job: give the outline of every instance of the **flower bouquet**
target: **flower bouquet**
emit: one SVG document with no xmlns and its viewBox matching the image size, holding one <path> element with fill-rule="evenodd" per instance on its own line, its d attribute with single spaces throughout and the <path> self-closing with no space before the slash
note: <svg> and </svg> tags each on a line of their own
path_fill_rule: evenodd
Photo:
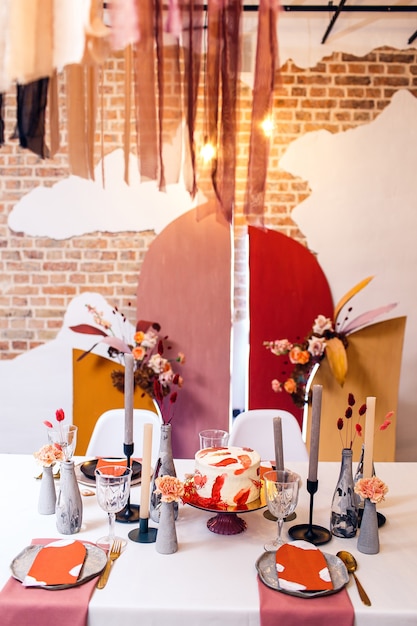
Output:
<svg viewBox="0 0 417 626">
<path fill-rule="evenodd" d="M 343 387 L 346 378 L 348 367 L 347 351 L 349 335 L 370 324 L 379 316 L 390 311 L 395 307 L 396 303 L 385 305 L 359 315 L 350 321 L 349 316 L 352 311 L 352 307 L 348 308 L 346 316 L 344 315 L 345 307 L 356 294 L 369 284 L 374 277 L 370 276 L 361 281 L 340 299 L 335 308 L 333 320 L 321 314 L 316 317 L 309 333 L 303 340 L 294 342 L 287 339 L 281 339 L 264 341 L 263 345 L 272 353 L 286 359 L 285 364 L 289 364 L 293 367 L 290 376 L 283 382 L 275 378 L 271 383 L 273 391 L 278 393 L 283 390 L 290 394 L 295 405 L 302 408 L 308 399 L 306 396 L 310 377 L 323 359 L 327 358 L 331 372 L 337 382 Z"/>
<path fill-rule="evenodd" d="M 183 386 L 183 379 L 178 372 L 174 372 L 173 363 L 184 364 L 185 360 L 184 354 L 180 352 L 173 358 L 169 358 L 169 353 L 172 349 L 167 337 L 160 337 L 161 328 L 159 324 L 146 321 L 139 321 L 136 326 L 136 332 L 130 337 L 126 318 L 117 308 L 113 308 L 114 322 L 108 321 L 101 312 L 91 305 L 86 305 L 89 313 L 93 316 L 95 325 L 83 324 L 70 327 L 74 332 L 97 335 L 101 338 L 87 351 L 80 356 L 79 361 L 93 350 L 100 342 L 108 346 L 108 356 L 123 365 L 125 353 L 132 354 L 134 358 L 134 386 L 140 388 L 154 399 L 160 410 L 164 423 L 170 423 L 173 415 L 173 406 L 177 398 L 177 391 L 171 391 L 172 386 L 179 388 Z M 116 368 L 111 374 L 113 386 L 120 392 L 124 392 L 125 371 Z"/>
</svg>

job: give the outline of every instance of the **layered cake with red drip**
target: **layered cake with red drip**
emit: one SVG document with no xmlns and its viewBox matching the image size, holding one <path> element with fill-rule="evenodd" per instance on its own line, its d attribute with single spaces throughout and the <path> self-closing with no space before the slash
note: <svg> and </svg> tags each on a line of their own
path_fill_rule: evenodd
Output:
<svg viewBox="0 0 417 626">
<path fill-rule="evenodd" d="M 194 487 L 200 502 L 214 505 L 243 506 L 258 499 L 261 485 L 260 476 L 260 455 L 255 451 L 249 448 L 233 447 L 213 447 L 200 450 L 195 455 Z"/>
</svg>

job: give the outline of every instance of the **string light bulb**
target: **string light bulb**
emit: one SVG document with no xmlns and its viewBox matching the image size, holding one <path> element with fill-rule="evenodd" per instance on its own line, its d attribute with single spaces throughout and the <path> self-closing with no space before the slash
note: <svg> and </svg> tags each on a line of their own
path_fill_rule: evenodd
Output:
<svg viewBox="0 0 417 626">
<path fill-rule="evenodd" d="M 208 163 L 213 160 L 213 159 L 215 155 L 215 149 L 212 143 L 211 143 L 206 139 L 201 149 L 201 154 L 202 158 L 205 163 Z"/>
<path fill-rule="evenodd" d="M 262 122 L 261 125 L 263 131 L 266 136 L 269 137 L 271 136 L 274 128 L 274 124 L 273 120 L 271 116 L 266 116 Z"/>
</svg>

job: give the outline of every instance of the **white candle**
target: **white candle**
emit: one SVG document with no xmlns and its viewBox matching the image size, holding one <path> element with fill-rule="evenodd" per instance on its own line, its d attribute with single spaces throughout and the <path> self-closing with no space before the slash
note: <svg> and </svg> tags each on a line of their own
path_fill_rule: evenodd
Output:
<svg viewBox="0 0 417 626">
<path fill-rule="evenodd" d="M 322 385 L 314 385 L 312 389 L 312 417 L 310 437 L 309 465 L 308 480 L 315 482 L 317 481 L 318 463 L 319 448 L 320 428 L 321 413 L 322 393 Z"/>
<path fill-rule="evenodd" d="M 274 434 L 275 454 L 275 458 L 276 470 L 283 470 L 284 468 L 283 442 L 282 435 L 282 421 L 280 417 L 275 417 L 273 420 Z"/>
<path fill-rule="evenodd" d="M 364 478 L 369 478 L 372 476 L 373 460 L 374 435 L 375 421 L 375 413 L 376 397 L 366 397 L 366 415 L 364 441 L 364 452 L 363 475 Z"/>
<path fill-rule="evenodd" d="M 143 432 L 143 450 L 142 459 L 141 482 L 141 487 L 140 508 L 139 515 L 140 519 L 147 519 L 149 515 L 150 486 L 151 474 L 151 463 L 152 441 L 152 437 L 153 425 L 145 422 Z"/>
<path fill-rule="evenodd" d="M 126 353 L 124 354 L 125 361 L 125 368 L 124 391 L 125 415 L 125 427 L 124 444 L 133 444 L 133 402 L 134 380 L 134 358 L 132 354 Z"/>
</svg>

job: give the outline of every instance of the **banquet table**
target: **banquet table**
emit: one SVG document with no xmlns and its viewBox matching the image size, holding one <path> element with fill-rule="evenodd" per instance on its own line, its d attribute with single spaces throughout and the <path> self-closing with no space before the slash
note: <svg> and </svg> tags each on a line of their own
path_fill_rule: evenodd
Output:
<svg viewBox="0 0 417 626">
<path fill-rule="evenodd" d="M 264 542 L 276 534 L 276 524 L 264 517 L 265 508 L 238 515 L 246 521 L 247 529 L 237 535 L 222 535 L 211 532 L 206 525 L 212 513 L 181 503 L 176 524 L 179 548 L 175 554 L 164 555 L 157 553 L 154 543 L 146 544 L 128 541 L 127 548 L 114 564 L 107 586 L 102 590 L 95 589 L 89 603 L 88 626 L 137 625 L 174 626 L 260 626 L 256 560 L 263 552 Z M 357 551 L 357 539 L 342 539 L 334 537 L 320 549 L 333 555 L 343 549 L 352 552 L 358 561 L 357 575 L 372 601 L 371 608 L 362 604 L 352 577 L 346 587 L 353 605 L 356 626 L 390 626 L 417 625 L 417 463 L 376 463 L 376 474 L 390 486 L 385 501 L 378 505 L 378 511 L 386 517 L 386 523 L 380 530 L 380 552 L 375 555 L 365 555 Z M 3 476 L 0 555 L 0 589 L 11 576 L 10 565 L 13 558 L 37 537 L 60 538 L 53 515 L 40 515 L 37 510 L 40 481 L 34 478 L 39 469 L 31 455 L 1 454 L 0 469 Z M 314 501 L 314 523 L 329 528 L 330 506 L 340 467 L 339 463 L 319 463 L 318 475 L 319 485 Z M 83 541 L 93 541 L 105 533 L 107 526 L 107 515 L 99 506 L 95 496 L 83 496 L 84 509 L 82 531 L 73 537 Z M 308 522 L 309 495 L 305 487 L 308 469 L 307 463 L 292 463 L 290 467 L 301 475 L 302 483 L 295 520 L 284 524 L 284 538 L 290 525 Z M 175 460 L 177 474 L 180 479 L 193 472 L 194 460 Z M 116 523 L 116 533 L 125 537 L 139 525 Z M 140 488 L 139 484 L 131 490 L 131 503 L 140 503 Z M 158 526 L 150 520 L 149 526 Z"/>
</svg>

